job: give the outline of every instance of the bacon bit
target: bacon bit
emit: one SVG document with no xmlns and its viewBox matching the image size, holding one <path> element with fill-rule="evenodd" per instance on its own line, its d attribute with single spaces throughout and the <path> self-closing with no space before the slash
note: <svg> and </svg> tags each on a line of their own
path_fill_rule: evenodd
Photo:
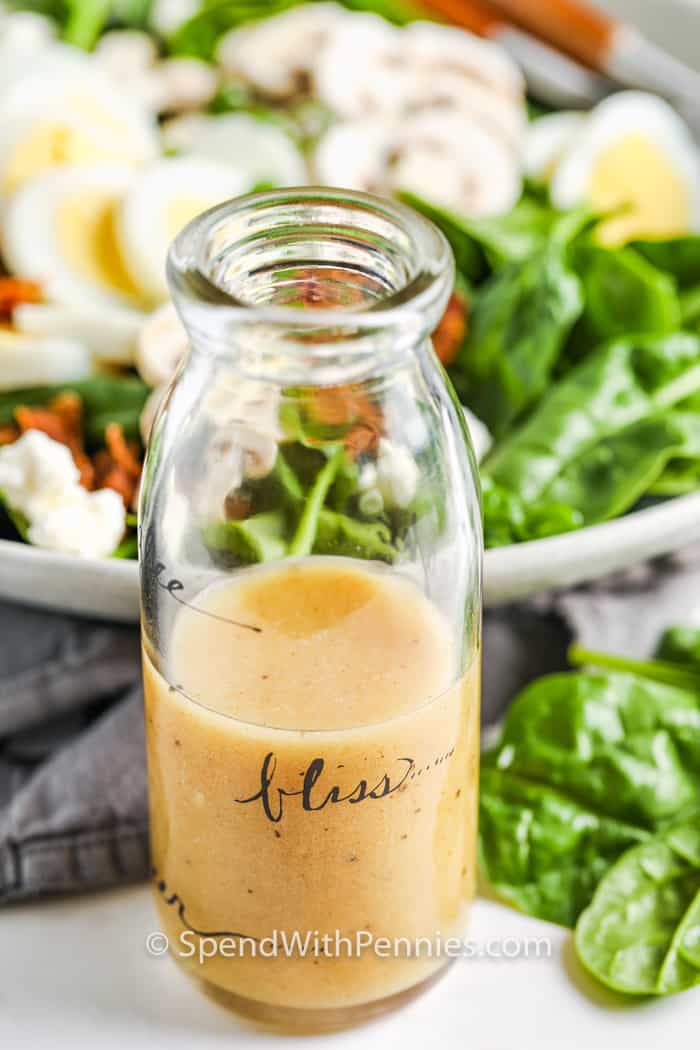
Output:
<svg viewBox="0 0 700 1050">
<path fill-rule="evenodd" d="M 97 452 L 94 458 L 96 488 L 111 488 L 120 494 L 127 508 L 132 506 L 138 488 L 141 471 L 141 464 L 138 458 L 138 446 L 134 443 L 127 443 L 121 425 L 112 423 L 107 426 L 105 433 L 106 448 Z"/>
<path fill-rule="evenodd" d="M 433 345 L 438 358 L 444 366 L 450 365 L 455 359 L 464 339 L 467 329 L 467 306 L 462 296 L 455 292 L 450 297 L 444 314 L 433 336 Z"/>
<path fill-rule="evenodd" d="M 19 430 L 12 424 L 9 424 L 0 426 L 0 446 L 1 446 L 13 443 L 19 437 Z"/>
<path fill-rule="evenodd" d="M 251 512 L 251 497 L 246 493 L 239 490 L 233 490 L 226 495 L 224 502 L 224 513 L 227 520 L 237 521 L 246 519 Z"/>
<path fill-rule="evenodd" d="M 381 434 L 383 419 L 381 411 L 377 404 L 369 399 L 363 391 L 351 385 L 321 388 L 313 392 L 309 408 L 310 414 L 315 421 L 325 425 L 341 427 L 351 425 L 343 439 L 343 443 L 351 459 L 356 459 L 361 453 L 376 450 Z"/>
<path fill-rule="evenodd" d="M 366 296 L 361 288 L 349 282 L 349 272 L 341 268 L 310 268 L 306 271 L 299 271 L 299 278 L 296 286 L 298 298 L 302 305 L 314 308 L 328 308 L 352 306 L 361 304 Z"/>
<path fill-rule="evenodd" d="M 0 277 L 0 321 L 11 321 L 13 310 L 19 305 L 25 303 L 40 303 L 43 299 L 42 291 L 40 285 L 33 281 L 20 279 L 12 277 Z"/>
<path fill-rule="evenodd" d="M 31 429 L 39 430 L 69 448 L 80 474 L 80 483 L 87 489 L 93 489 L 95 475 L 93 464 L 84 449 L 82 434 L 82 400 L 76 393 L 65 392 L 56 396 L 46 407 L 28 406 L 18 406 L 15 410 L 14 414 L 21 433 Z"/>
</svg>

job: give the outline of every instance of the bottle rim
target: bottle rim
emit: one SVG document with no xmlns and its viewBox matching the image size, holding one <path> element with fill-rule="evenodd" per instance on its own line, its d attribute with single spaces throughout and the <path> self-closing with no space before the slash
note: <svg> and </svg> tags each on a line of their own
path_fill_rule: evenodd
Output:
<svg viewBox="0 0 700 1050">
<path fill-rule="evenodd" d="M 386 329 L 413 333 L 414 341 L 427 337 L 439 321 L 454 283 L 454 262 L 450 246 L 441 231 L 424 216 L 396 200 L 344 189 L 306 186 L 269 190 L 240 196 L 209 209 L 188 223 L 174 240 L 168 256 L 167 273 L 173 299 L 187 327 L 213 340 L 222 327 L 264 324 L 293 332 L 331 330 L 337 338 L 346 339 Z M 270 266 L 270 255 L 278 247 L 282 262 L 294 262 L 289 254 L 295 230 L 305 245 L 316 234 L 325 238 L 324 264 L 332 263 L 333 230 L 337 230 L 338 268 L 343 269 L 343 251 L 366 252 L 368 262 L 387 279 L 386 293 L 354 305 L 303 308 L 245 297 L 245 284 L 251 280 L 257 253 L 268 251 L 260 270 Z M 237 283 L 223 278 L 229 270 L 236 270 Z"/>
</svg>

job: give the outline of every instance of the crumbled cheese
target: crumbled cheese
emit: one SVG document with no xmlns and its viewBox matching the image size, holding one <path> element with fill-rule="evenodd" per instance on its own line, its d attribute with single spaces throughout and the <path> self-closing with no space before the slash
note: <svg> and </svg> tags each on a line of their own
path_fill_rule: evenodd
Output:
<svg viewBox="0 0 700 1050">
<path fill-rule="evenodd" d="M 12 509 L 23 514 L 29 523 L 28 539 L 37 546 L 85 557 L 103 557 L 111 555 L 124 534 L 126 521 L 124 505 L 119 494 L 109 488 L 90 493 L 79 484 L 79 473 L 68 448 L 39 431 L 29 430 L 15 442 L 0 449 L 0 491 Z"/>
<path fill-rule="evenodd" d="M 380 439 L 376 464 L 376 486 L 386 505 L 403 508 L 407 506 L 415 496 L 419 478 L 419 472 L 417 464 L 407 449 L 386 439 Z"/>
<path fill-rule="evenodd" d="M 32 520 L 46 508 L 60 499 L 63 493 L 79 483 L 80 474 L 69 449 L 64 445 L 51 439 L 45 433 L 35 430 L 29 430 L 16 441 L 0 448 L 0 490 L 11 507 Z"/>
</svg>

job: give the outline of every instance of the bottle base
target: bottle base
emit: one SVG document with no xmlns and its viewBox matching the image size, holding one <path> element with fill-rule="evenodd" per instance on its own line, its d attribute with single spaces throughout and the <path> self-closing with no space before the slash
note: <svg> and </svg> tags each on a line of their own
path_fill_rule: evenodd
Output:
<svg viewBox="0 0 700 1050">
<path fill-rule="evenodd" d="M 312 1009 L 303 1009 L 267 1003 L 237 995 L 207 981 L 200 982 L 206 994 L 217 1003 L 258 1026 L 286 1034 L 318 1034 L 340 1030 L 363 1024 L 407 1004 L 427 990 L 444 976 L 453 960 L 448 960 L 443 966 L 423 980 L 401 991 L 377 1000 L 345 1007 Z"/>
</svg>

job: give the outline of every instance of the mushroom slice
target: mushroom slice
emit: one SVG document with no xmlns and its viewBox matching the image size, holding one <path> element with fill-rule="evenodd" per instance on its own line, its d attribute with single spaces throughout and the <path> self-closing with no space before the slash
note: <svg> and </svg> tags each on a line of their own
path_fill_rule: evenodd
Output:
<svg viewBox="0 0 700 1050">
<path fill-rule="evenodd" d="M 306 89 L 310 69 L 318 52 L 331 32 L 342 23 L 347 24 L 351 16 L 340 5 L 329 2 L 302 5 L 250 25 L 230 30 L 219 42 L 216 58 L 226 74 L 244 78 L 265 94 L 278 98 L 288 97 Z"/>
<path fill-rule="evenodd" d="M 313 160 L 316 177 L 319 183 L 328 186 L 336 186 L 368 192 L 385 192 L 387 187 L 387 167 L 399 135 L 399 128 L 395 121 L 380 118 L 372 120 L 358 120 L 332 125 L 318 143 Z"/>
<path fill-rule="evenodd" d="M 402 128 L 401 139 L 390 161 L 388 176 L 389 189 L 408 190 L 459 213 L 472 216 L 485 216 L 505 213 L 514 206 L 521 193 L 521 176 L 518 158 L 502 137 L 488 131 L 479 123 L 460 113 L 425 111 Z"/>
<path fill-rule="evenodd" d="M 332 127 L 320 142 L 315 155 L 316 174 L 326 184 L 374 192 L 389 192 L 407 190 L 466 215 L 481 216 L 505 213 L 515 204 L 522 189 L 518 158 L 502 136 L 493 134 L 467 115 L 455 111 L 427 110 L 400 120 L 354 121 Z"/>
<path fill-rule="evenodd" d="M 188 342 L 186 332 L 173 306 L 167 303 L 155 310 L 142 325 L 139 332 L 135 358 L 136 367 L 144 382 L 155 388 L 169 382 L 181 360 L 188 350 Z"/>
<path fill-rule="evenodd" d="M 493 41 L 485 40 L 459 28 L 430 22 L 414 22 L 401 31 L 405 39 L 406 55 L 411 64 L 425 69 L 430 68 L 436 73 L 443 71 L 451 71 L 478 83 L 517 104 L 522 104 L 525 92 L 524 78 L 517 65 L 503 48 Z"/>
<path fill-rule="evenodd" d="M 524 83 L 518 68 L 498 45 L 478 38 L 460 29 L 428 23 L 414 23 L 404 29 L 397 29 L 374 14 L 358 16 L 339 33 L 331 35 L 325 48 L 321 49 L 313 69 L 314 83 L 319 98 L 339 116 L 350 119 L 383 115 L 401 115 L 424 109 L 453 109 L 467 113 L 490 128 L 501 132 L 518 146 L 525 126 Z"/>
</svg>

